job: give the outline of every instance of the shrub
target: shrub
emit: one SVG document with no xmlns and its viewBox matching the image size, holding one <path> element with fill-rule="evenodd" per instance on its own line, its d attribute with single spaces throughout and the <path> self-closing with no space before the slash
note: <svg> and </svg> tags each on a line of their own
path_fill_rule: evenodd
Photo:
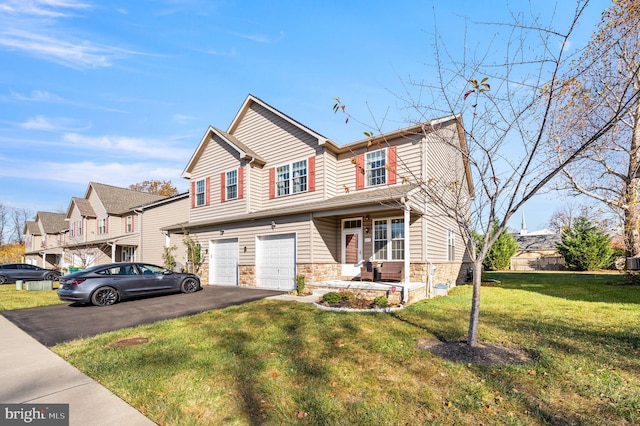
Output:
<svg viewBox="0 0 640 426">
<path fill-rule="evenodd" d="M 354 302 L 353 301 L 356 297 L 354 293 L 350 291 L 343 291 L 339 294 L 341 294 L 341 300 L 348 303 Z"/>
<path fill-rule="evenodd" d="M 302 295 L 304 294 L 305 284 L 305 276 L 303 275 L 298 275 L 296 278 L 296 289 L 297 295 L 301 296 Z"/>
<path fill-rule="evenodd" d="M 374 306 L 380 307 L 383 308 L 388 306 L 388 300 L 386 296 L 379 296 L 375 298 L 373 302 Z"/>
<path fill-rule="evenodd" d="M 341 298 L 341 297 L 340 293 L 336 292 L 329 292 L 325 294 L 324 294 L 322 298 L 322 302 L 325 303 L 332 304 L 340 302 Z"/>
</svg>

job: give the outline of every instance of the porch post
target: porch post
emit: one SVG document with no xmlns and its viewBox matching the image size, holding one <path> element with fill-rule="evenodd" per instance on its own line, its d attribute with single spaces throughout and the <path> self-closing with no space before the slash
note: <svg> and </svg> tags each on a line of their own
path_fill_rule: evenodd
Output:
<svg viewBox="0 0 640 426">
<path fill-rule="evenodd" d="M 409 291 L 408 286 L 410 282 L 410 259 L 411 255 L 410 250 L 410 207 L 406 202 L 403 209 L 404 211 L 404 252 L 404 262 L 403 293 L 403 304 L 408 302 Z"/>
<path fill-rule="evenodd" d="M 46 251 L 47 250 L 43 251 L 42 256 L 42 268 L 46 268 Z"/>
<path fill-rule="evenodd" d="M 116 254 L 116 244 L 115 242 L 111 244 L 111 259 L 112 263 L 115 263 L 117 261 L 115 260 Z"/>
</svg>

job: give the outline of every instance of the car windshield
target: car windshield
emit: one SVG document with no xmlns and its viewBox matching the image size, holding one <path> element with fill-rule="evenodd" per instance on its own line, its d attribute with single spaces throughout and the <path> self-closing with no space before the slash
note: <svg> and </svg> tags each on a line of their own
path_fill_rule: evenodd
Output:
<svg viewBox="0 0 640 426">
<path fill-rule="evenodd" d="M 155 265 L 145 264 L 140 264 L 139 266 L 143 274 L 147 275 L 152 274 L 161 274 L 163 273 L 165 269 L 161 267 Z"/>
</svg>

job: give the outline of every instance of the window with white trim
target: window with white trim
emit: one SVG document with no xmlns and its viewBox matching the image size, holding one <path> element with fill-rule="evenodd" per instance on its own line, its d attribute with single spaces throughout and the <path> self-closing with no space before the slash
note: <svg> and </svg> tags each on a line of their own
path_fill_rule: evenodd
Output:
<svg viewBox="0 0 640 426">
<path fill-rule="evenodd" d="M 130 215 L 126 217 L 126 232 L 129 233 L 133 232 L 134 230 L 134 216 L 132 215 Z"/>
<path fill-rule="evenodd" d="M 77 235 L 79 236 L 83 235 L 83 220 L 81 219 L 77 221 L 77 227 L 76 232 L 77 230 Z"/>
<path fill-rule="evenodd" d="M 371 151 L 366 153 L 365 158 L 365 183 L 367 187 L 381 185 L 385 184 L 387 180 L 386 175 L 386 149 Z"/>
<path fill-rule="evenodd" d="M 106 217 L 98 220 L 98 234 L 106 234 L 107 232 L 107 219 Z"/>
<path fill-rule="evenodd" d="M 195 190 L 195 205 L 197 206 L 201 206 L 205 205 L 206 198 L 205 197 L 205 179 L 201 179 L 201 180 L 196 181 Z"/>
<path fill-rule="evenodd" d="M 307 181 L 308 174 L 307 159 L 280 166 L 276 168 L 276 196 L 283 196 L 307 191 L 308 188 Z"/>
<path fill-rule="evenodd" d="M 226 172 L 226 177 L 225 181 L 226 189 L 226 200 L 237 199 L 238 197 L 238 172 L 237 170 L 238 169 Z"/>
<path fill-rule="evenodd" d="M 374 239 L 373 256 L 374 260 L 384 261 L 397 260 L 404 260 L 405 254 L 404 219 L 400 218 L 387 218 L 385 219 L 378 219 L 374 220 L 373 233 Z"/>
<path fill-rule="evenodd" d="M 454 261 L 455 259 L 455 233 L 452 229 L 448 229 L 447 243 L 448 249 L 448 261 Z"/>
</svg>

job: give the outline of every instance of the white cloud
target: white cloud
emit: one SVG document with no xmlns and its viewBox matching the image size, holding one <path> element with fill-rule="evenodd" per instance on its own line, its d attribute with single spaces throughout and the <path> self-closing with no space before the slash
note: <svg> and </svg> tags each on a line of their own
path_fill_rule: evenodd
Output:
<svg viewBox="0 0 640 426">
<path fill-rule="evenodd" d="M 195 120 L 195 117 L 186 115 L 179 114 L 175 114 L 172 116 L 172 120 L 180 124 L 187 124 Z"/>
<path fill-rule="evenodd" d="M 164 141 L 158 139 L 138 138 L 122 136 L 113 136 L 109 135 L 101 136 L 88 136 L 75 133 L 66 133 L 62 138 L 67 143 L 82 148 L 93 148 L 107 153 L 112 156 L 127 156 L 136 155 L 134 158 L 175 160 L 181 164 L 186 164 L 192 153 L 192 149 L 177 148 Z"/>
<path fill-rule="evenodd" d="M 30 130 L 51 131 L 49 132 L 64 131 L 77 131 L 89 129 L 91 126 L 81 126 L 77 125 L 75 120 L 64 118 L 56 118 L 41 116 L 40 115 L 35 117 L 30 118 L 26 121 L 18 124 L 19 127 Z"/>
</svg>

